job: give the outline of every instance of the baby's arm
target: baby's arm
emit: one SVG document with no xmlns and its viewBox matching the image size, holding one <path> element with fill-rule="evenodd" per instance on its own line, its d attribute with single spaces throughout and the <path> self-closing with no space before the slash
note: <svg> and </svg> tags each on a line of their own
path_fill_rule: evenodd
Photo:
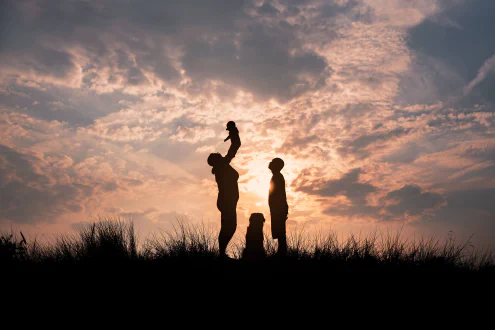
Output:
<svg viewBox="0 0 495 330">
<path fill-rule="evenodd" d="M 224 143 L 225 142 L 230 139 L 230 134 L 228 137 L 224 139 Z"/>
</svg>

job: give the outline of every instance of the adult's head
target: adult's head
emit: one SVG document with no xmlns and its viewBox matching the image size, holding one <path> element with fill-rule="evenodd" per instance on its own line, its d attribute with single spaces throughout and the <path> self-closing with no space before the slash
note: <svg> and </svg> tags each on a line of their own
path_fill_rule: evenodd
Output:
<svg viewBox="0 0 495 330">
<path fill-rule="evenodd" d="M 284 161 L 282 159 L 278 158 L 274 158 L 269 164 L 268 168 L 273 172 L 279 172 L 283 169 L 284 165 Z"/>
<path fill-rule="evenodd" d="M 210 166 L 214 167 L 218 165 L 222 162 L 223 157 L 218 153 L 211 153 L 208 158 L 207 161 Z"/>
</svg>

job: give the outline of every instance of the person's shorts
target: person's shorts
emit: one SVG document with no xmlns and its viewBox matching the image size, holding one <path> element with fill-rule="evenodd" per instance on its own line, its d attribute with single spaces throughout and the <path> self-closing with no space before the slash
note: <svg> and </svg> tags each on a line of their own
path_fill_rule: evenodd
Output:
<svg viewBox="0 0 495 330">
<path fill-rule="evenodd" d="M 275 239 L 286 236 L 286 228 L 287 214 L 284 213 L 282 214 L 271 213 L 271 224 L 272 238 Z"/>
</svg>

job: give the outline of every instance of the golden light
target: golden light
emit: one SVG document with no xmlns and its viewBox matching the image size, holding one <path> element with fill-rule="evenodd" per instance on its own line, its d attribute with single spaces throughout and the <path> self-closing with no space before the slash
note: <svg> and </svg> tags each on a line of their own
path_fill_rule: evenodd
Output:
<svg viewBox="0 0 495 330">
<path fill-rule="evenodd" d="M 255 194 L 259 196 L 260 197 L 264 197 L 268 198 L 268 196 L 270 184 L 271 174 L 255 177 L 251 179 L 247 182 L 245 186 L 247 191 Z"/>
<path fill-rule="evenodd" d="M 267 200 L 269 191 L 271 176 L 272 176 L 271 172 L 268 168 L 269 161 L 262 159 L 260 160 L 254 160 L 248 163 L 246 167 L 249 174 L 247 178 L 246 177 L 247 181 L 244 185 L 246 191 L 254 194 Z"/>
</svg>

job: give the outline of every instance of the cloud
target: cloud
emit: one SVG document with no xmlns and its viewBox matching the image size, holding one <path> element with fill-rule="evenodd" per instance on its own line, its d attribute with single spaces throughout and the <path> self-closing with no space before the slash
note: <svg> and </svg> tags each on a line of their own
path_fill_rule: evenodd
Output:
<svg viewBox="0 0 495 330">
<path fill-rule="evenodd" d="M 62 134 L 66 132 L 66 123 L 54 120 L 50 121 L 38 120 L 27 115 L 9 111 L 0 111 L 0 139 L 4 145 L 12 148 L 18 145 L 23 146 L 29 146 L 39 141 L 53 138 L 55 133 Z"/>
<path fill-rule="evenodd" d="M 34 78 L 33 80 L 37 80 L 43 82 L 54 82 L 65 83 L 74 81 L 74 77 L 80 77 L 79 67 L 75 62 L 73 55 L 67 52 L 44 47 L 40 47 L 34 52 L 20 54 L 7 58 L 11 62 L 11 66 L 17 68 L 17 70 L 27 73 L 27 77 Z M 5 73 L 9 74 L 9 70 Z"/>
<path fill-rule="evenodd" d="M 495 214 L 495 206 L 493 202 L 495 195 L 495 189 L 472 189 L 474 190 L 454 191 L 450 192 L 446 197 L 448 204 L 448 206 L 442 209 L 438 216 L 438 217 L 444 221 L 453 221 L 459 223 L 467 222 L 470 218 L 469 214 L 474 211 L 477 217 L 484 218 L 491 221 L 486 225 L 493 225 L 493 217 Z M 476 219 L 470 219 L 474 221 Z"/>
<path fill-rule="evenodd" d="M 278 9 L 263 3 L 259 8 L 252 3 L 241 1 L 175 1 L 171 2 L 151 1 L 144 8 L 135 1 L 130 1 L 125 5 L 112 1 L 107 1 L 96 4 L 76 1 L 70 3 L 56 1 L 33 6 L 23 3 L 7 3 L 4 8 L 10 19 L 5 21 L 2 35 L 3 55 L 0 62 L 9 63 L 4 69 L 7 77 L 19 75 L 31 81 L 76 88 L 83 87 L 103 94 L 119 90 L 132 94 L 142 94 L 165 87 L 180 88 L 179 84 L 185 79 L 191 81 L 184 85 L 187 91 L 194 93 L 197 85 L 205 86 L 216 81 L 221 81 L 238 89 L 246 90 L 261 99 L 274 98 L 284 102 L 309 90 L 314 90 L 323 87 L 330 71 L 325 58 L 311 50 L 302 48 L 303 43 L 294 24 L 289 23 L 286 12 L 279 20 L 271 18 Z M 27 25 L 17 30 L 18 23 L 26 20 L 26 15 L 30 18 Z M 342 7 L 334 5 L 335 10 Z"/>
<path fill-rule="evenodd" d="M 470 94 L 472 90 L 484 80 L 485 80 L 487 76 L 495 70 L 495 55 L 485 61 L 483 65 L 479 70 L 477 75 L 464 89 L 464 96 L 466 96 Z"/>
<path fill-rule="evenodd" d="M 153 110 L 139 111 L 131 109 L 125 109 L 96 120 L 92 125 L 78 130 L 82 134 L 87 134 L 109 140 L 114 141 L 126 142 L 135 141 L 151 141 L 155 140 L 162 134 L 169 131 L 167 124 L 173 119 L 169 117 L 169 112 Z"/>
<path fill-rule="evenodd" d="M 372 221 L 401 222 L 407 223 L 412 222 L 426 221 L 428 219 L 434 219 L 435 213 L 445 205 L 445 198 L 437 193 L 427 192 L 423 192 L 418 186 L 412 185 L 406 185 L 401 188 L 387 193 L 384 197 L 380 198 L 377 203 L 372 204 L 363 199 L 355 199 L 351 205 L 346 204 L 332 203 L 333 205 L 324 209 L 322 213 L 332 216 L 337 216 L 352 219 L 368 219 Z"/>
<path fill-rule="evenodd" d="M 369 155 L 371 151 L 367 151 L 366 148 L 371 145 L 380 142 L 387 142 L 391 140 L 395 139 L 407 134 L 407 130 L 402 127 L 397 128 L 389 131 L 384 131 L 375 133 L 367 134 L 363 134 L 353 140 L 349 141 L 343 143 L 343 146 L 339 148 L 339 152 L 344 155 L 351 154 L 357 155 L 361 157 L 365 157 Z"/>
<path fill-rule="evenodd" d="M 54 179 L 43 172 L 44 161 L 32 155 L 22 154 L 8 147 L 0 145 L 0 185 L 1 189 L 0 208 L 0 219 L 13 221 L 19 223 L 46 222 L 54 221 L 56 217 L 64 214 L 82 211 L 81 202 L 93 193 L 93 187 L 79 184 L 65 184 L 57 183 Z"/>
<path fill-rule="evenodd" d="M 263 26 L 255 25 L 240 33 L 240 37 L 235 39 L 230 36 L 214 41 L 195 41 L 186 46 L 183 65 L 187 76 L 200 83 L 206 80 L 219 80 L 250 92 L 262 99 L 273 97 L 283 102 L 300 95 L 308 90 L 317 89 L 325 85 L 329 72 L 325 58 L 311 51 L 294 51 L 290 46 L 297 48 L 297 41 L 294 28 L 288 25 L 267 28 Z"/>
<path fill-rule="evenodd" d="M 0 145 L 0 189 L 2 193 L 1 202 L 0 221 L 4 224 L 22 224 L 55 223 L 68 215 L 75 221 L 97 214 L 107 205 L 116 199 L 134 200 L 138 194 L 164 194 L 161 186 L 175 187 L 174 194 L 167 195 L 171 201 L 179 195 L 194 181 L 186 171 L 164 160 L 160 160 L 145 152 L 136 151 L 130 146 L 111 145 L 84 132 L 55 121 L 51 122 L 35 119 L 26 115 L 13 112 L 0 112 L 1 141 L 8 145 Z M 198 208 L 202 205 L 199 201 Z"/>
<path fill-rule="evenodd" d="M 441 9 L 437 1 L 425 0 L 417 0 L 413 2 L 405 0 L 365 0 L 364 2 L 371 6 L 374 10 L 374 15 L 394 26 L 403 27 L 409 27 L 417 25 L 424 21 L 428 17 L 438 13 Z"/>
<path fill-rule="evenodd" d="M 170 136 L 170 139 L 180 142 L 195 143 L 201 142 L 215 137 L 215 133 L 212 129 L 203 127 L 194 127 L 190 128 L 181 126 L 178 126 L 176 130 L 176 134 Z"/>
<path fill-rule="evenodd" d="M 408 31 L 408 46 L 414 51 L 432 58 L 443 66 L 447 70 L 452 72 L 464 81 L 460 87 L 456 81 L 446 80 L 437 83 L 436 87 L 442 88 L 444 93 L 451 97 L 461 95 L 467 96 L 475 85 L 479 83 L 478 79 L 484 79 L 491 63 L 484 64 L 495 52 L 495 41 L 485 37 L 481 31 L 492 31 L 495 27 L 492 17 L 495 7 L 493 1 L 487 0 L 473 0 L 471 1 L 458 1 L 452 2 L 442 1 L 441 5 L 444 9 L 435 15 L 433 20 L 426 20 Z M 487 99 L 493 101 L 490 89 L 478 91 Z M 477 102 L 479 98 L 469 100 L 470 106 Z M 446 21 L 455 22 L 455 25 L 441 23 Z M 429 75 L 431 70 L 424 70 L 424 74 Z"/>
<path fill-rule="evenodd" d="M 432 222 L 437 223 L 444 228 L 448 228 L 467 240 L 470 236 L 476 247 L 484 246 L 492 247 L 493 241 L 493 231 L 495 212 L 495 205 L 493 201 L 495 197 L 495 191 L 493 188 L 475 189 L 456 191 L 449 192 L 446 196 L 447 205 L 436 212 L 435 217 L 428 222 Z"/>
<path fill-rule="evenodd" d="M 420 216 L 425 217 L 429 214 L 432 215 L 435 211 L 445 204 L 445 198 L 439 194 L 431 192 L 423 192 L 419 186 L 413 185 L 406 185 L 399 189 L 390 191 L 380 198 L 373 201 L 370 197 L 374 194 L 380 193 L 380 189 L 369 183 L 360 182 L 360 178 L 362 171 L 359 167 L 344 174 L 340 179 L 322 180 L 310 181 L 304 177 L 310 173 L 305 171 L 294 181 L 293 185 L 295 189 L 309 194 L 324 197 L 331 197 L 322 204 L 330 203 L 334 205 L 325 208 L 322 213 L 333 216 L 341 216 L 353 218 L 358 217 L 371 219 L 377 221 L 405 221 L 418 220 Z M 346 200 L 339 199 L 339 196 L 344 196 Z"/>
<path fill-rule="evenodd" d="M 444 203 L 444 199 L 440 194 L 428 192 L 423 192 L 419 186 L 413 185 L 407 185 L 399 189 L 388 193 L 383 199 L 386 203 L 391 203 L 385 207 L 387 212 L 395 216 L 416 216 L 422 214 L 427 210 L 431 210 L 439 207 Z"/>
<path fill-rule="evenodd" d="M 362 172 L 360 168 L 356 168 L 343 175 L 342 178 L 324 181 L 319 181 L 308 183 L 308 181 L 304 178 L 305 172 L 301 173 L 300 177 L 296 179 L 295 184 L 296 190 L 320 196 L 334 197 L 340 195 L 346 196 L 351 202 L 363 204 L 366 203 L 366 196 L 371 193 L 376 191 L 376 189 L 373 185 L 366 183 L 360 183 L 359 180 Z"/>
</svg>

